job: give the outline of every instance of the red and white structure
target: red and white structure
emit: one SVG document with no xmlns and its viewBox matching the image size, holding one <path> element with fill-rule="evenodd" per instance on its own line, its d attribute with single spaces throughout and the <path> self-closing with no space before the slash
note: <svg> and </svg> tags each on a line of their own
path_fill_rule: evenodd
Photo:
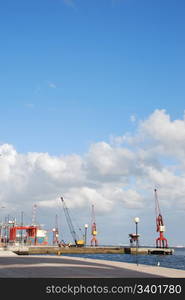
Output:
<svg viewBox="0 0 185 300">
<path fill-rule="evenodd" d="M 158 197 L 157 193 L 157 189 L 154 189 L 155 199 L 155 203 L 156 221 L 156 231 L 159 232 L 159 236 L 156 240 L 156 248 L 168 248 L 168 242 L 166 238 L 164 237 L 165 227 L 162 215 L 160 209 Z"/>
<path fill-rule="evenodd" d="M 91 246 L 98 246 L 98 241 L 96 237 L 97 233 L 96 225 L 95 216 L 94 205 L 92 205 L 92 218 L 91 225 L 92 223 L 91 227 L 91 231 L 92 237 L 91 242 Z"/>
</svg>

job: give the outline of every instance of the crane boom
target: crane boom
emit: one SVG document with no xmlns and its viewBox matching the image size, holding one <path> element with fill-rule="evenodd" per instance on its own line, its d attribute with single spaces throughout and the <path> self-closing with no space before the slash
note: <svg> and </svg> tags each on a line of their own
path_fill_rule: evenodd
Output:
<svg viewBox="0 0 185 300">
<path fill-rule="evenodd" d="M 62 200 L 65 215 L 70 231 L 71 234 L 74 240 L 75 244 L 77 244 L 77 238 L 76 233 L 73 226 L 69 213 L 68 209 L 64 201 L 63 197 L 61 197 L 61 202 Z"/>
<path fill-rule="evenodd" d="M 83 246 L 84 242 L 85 241 L 80 240 L 79 241 L 75 230 L 70 216 L 69 213 L 68 207 L 67 207 L 65 202 L 62 196 L 61 199 L 61 200 L 63 204 L 64 214 L 65 212 L 66 221 L 67 221 L 70 232 L 77 247 L 78 246 Z"/>
</svg>

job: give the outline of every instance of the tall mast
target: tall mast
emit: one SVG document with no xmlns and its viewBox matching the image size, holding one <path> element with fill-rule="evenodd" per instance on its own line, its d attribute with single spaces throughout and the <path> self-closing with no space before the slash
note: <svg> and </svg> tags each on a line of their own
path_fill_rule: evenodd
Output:
<svg viewBox="0 0 185 300">
<path fill-rule="evenodd" d="M 56 214 L 55 219 L 55 228 L 53 228 L 53 245 L 60 243 L 59 242 L 59 236 L 58 221 L 58 217 Z"/>
<path fill-rule="evenodd" d="M 37 206 L 35 203 L 32 208 L 32 225 L 36 225 L 36 212 Z"/>
</svg>

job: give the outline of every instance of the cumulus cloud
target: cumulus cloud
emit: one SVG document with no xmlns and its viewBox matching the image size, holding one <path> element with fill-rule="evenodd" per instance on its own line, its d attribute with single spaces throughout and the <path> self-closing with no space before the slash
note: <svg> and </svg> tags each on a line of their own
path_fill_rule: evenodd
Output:
<svg viewBox="0 0 185 300">
<path fill-rule="evenodd" d="M 113 178 L 117 179 L 121 176 L 125 176 L 132 172 L 134 172 L 135 168 L 135 155 L 129 149 L 112 147 L 112 146 L 104 142 L 100 142 L 95 144 L 91 146 L 86 158 L 85 163 L 86 161 L 87 168 L 90 172 L 89 176 L 93 176 L 93 171 L 95 174 L 95 176 L 102 177 L 103 180 L 107 180 L 109 177 L 111 181 Z"/>
<path fill-rule="evenodd" d="M 7 202 L 10 206 L 13 200 L 13 205 L 26 205 L 36 202 L 45 207 L 54 207 L 57 200 L 61 195 L 67 198 L 70 207 L 78 207 L 89 206 L 93 204 L 97 204 L 97 210 L 102 211 L 110 211 L 116 201 L 122 201 L 123 206 L 128 208 L 133 207 L 139 207 L 143 199 L 135 191 L 129 190 L 124 192 L 123 187 L 128 185 L 128 181 L 127 177 L 134 172 L 134 155 L 127 149 L 115 149 L 103 142 L 92 145 L 88 153 L 83 157 L 78 155 L 60 156 L 57 157 L 51 156 L 47 153 L 32 153 L 22 154 L 18 153 L 12 145 L 5 144 L 0 147 L 1 159 L 1 168 L 0 179 L 1 189 L 0 194 L 1 202 Z"/>
<path fill-rule="evenodd" d="M 158 153 L 165 155 L 169 155 L 179 159 L 184 160 L 185 156 L 185 123 L 184 119 L 180 120 L 176 120 L 172 121 L 167 113 L 163 110 L 157 110 L 146 120 L 140 123 L 140 134 L 143 135 L 144 139 L 150 140 Z"/>
<path fill-rule="evenodd" d="M 176 120 L 172 120 L 165 110 L 156 110 L 145 120 L 140 121 L 139 125 L 135 134 L 132 135 L 127 133 L 122 136 L 116 137 L 111 140 L 116 144 L 122 145 L 122 147 L 129 144 L 129 149 L 131 148 L 135 156 L 140 172 L 139 177 L 136 178 L 140 186 L 147 186 L 148 181 L 148 186 L 155 185 L 160 187 L 163 196 L 170 201 L 175 198 L 177 203 L 183 203 L 184 191 L 185 161 L 185 123 L 184 118 Z M 173 188 L 177 186 L 177 190 Z"/>
<path fill-rule="evenodd" d="M 164 110 L 156 110 L 145 120 L 140 121 L 135 135 L 131 135 L 130 133 L 127 133 L 122 136 L 112 138 L 112 142 L 116 144 L 128 144 L 134 146 L 139 146 L 148 151 L 152 151 L 156 153 L 156 155 L 169 155 L 180 159 L 184 159 L 185 153 L 185 122 L 184 118 L 180 120 L 171 120 L 170 115 Z"/>
<path fill-rule="evenodd" d="M 164 110 L 155 110 L 149 117 L 147 120 L 141 121 L 139 127 L 138 131 L 138 135 L 145 143 L 148 142 L 153 146 L 158 146 L 158 151 L 160 148 L 162 153 L 168 153 L 172 155 L 177 155 L 183 152 L 185 155 L 185 151 L 183 148 L 185 144 L 185 122 L 184 118 L 180 120 L 171 120 L 170 115 Z"/>
</svg>

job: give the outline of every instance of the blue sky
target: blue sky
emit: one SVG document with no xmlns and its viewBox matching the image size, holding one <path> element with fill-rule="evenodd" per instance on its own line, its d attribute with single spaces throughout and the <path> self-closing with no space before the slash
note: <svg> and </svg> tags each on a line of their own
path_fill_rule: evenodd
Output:
<svg viewBox="0 0 185 300">
<path fill-rule="evenodd" d="M 9 0 L 1 2 L 0 22 L 1 50 L 0 60 L 1 70 L 1 142 L 13 143 L 19 152 L 35 151 L 48 152 L 52 154 L 85 153 L 91 143 L 101 140 L 109 140 L 110 134 L 120 135 L 124 132 L 134 130 L 134 126 L 130 121 L 130 115 L 134 114 L 140 119 L 145 118 L 155 109 L 165 109 L 175 118 L 182 116 L 184 109 L 185 41 L 184 30 L 185 24 L 184 15 L 185 1 L 147 0 L 101 0 L 85 1 L 42 0 L 36 1 Z"/>
</svg>

